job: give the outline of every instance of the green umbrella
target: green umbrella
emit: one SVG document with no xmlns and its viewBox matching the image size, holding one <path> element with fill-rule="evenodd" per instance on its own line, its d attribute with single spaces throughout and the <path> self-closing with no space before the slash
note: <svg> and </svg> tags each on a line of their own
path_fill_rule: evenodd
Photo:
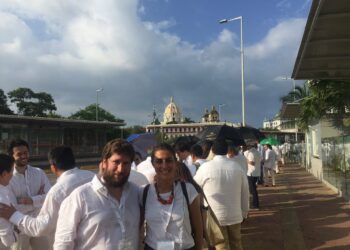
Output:
<svg viewBox="0 0 350 250">
<path fill-rule="evenodd" d="M 269 137 L 271 138 L 266 138 L 260 141 L 261 146 L 262 145 L 266 144 L 273 145 L 277 145 L 281 143 L 276 139 L 274 138 Z"/>
</svg>

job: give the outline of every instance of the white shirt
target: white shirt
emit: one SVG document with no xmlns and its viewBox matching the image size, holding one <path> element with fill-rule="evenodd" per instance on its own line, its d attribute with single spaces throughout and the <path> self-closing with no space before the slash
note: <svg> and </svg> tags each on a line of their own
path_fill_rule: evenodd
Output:
<svg viewBox="0 0 350 250">
<path fill-rule="evenodd" d="M 154 185 L 151 185 L 148 191 L 145 212 L 145 218 L 147 223 L 145 243 L 151 247 L 157 250 L 157 242 L 164 241 L 174 241 L 176 245 L 176 249 L 187 249 L 194 246 L 194 240 L 191 234 L 191 229 L 189 213 L 186 200 L 183 194 L 180 183 L 177 183 L 174 189 L 174 202 L 170 205 L 163 205 L 158 201 Z M 190 205 L 198 195 L 198 194 L 193 185 L 186 183 L 186 187 L 188 192 L 189 201 Z M 171 193 L 170 192 L 165 194 L 161 194 L 161 197 L 165 199 L 169 197 Z"/>
<path fill-rule="evenodd" d="M 16 240 L 15 232 L 13 230 L 13 225 L 7 220 L 3 218 L 0 218 L 0 250 L 4 247 L 10 247 Z M 13 199 L 14 199 L 10 192 L 11 192 L 7 187 L 0 184 L 0 203 L 2 203 L 10 206 L 10 205 L 14 203 Z"/>
<path fill-rule="evenodd" d="M 13 224 L 17 225 L 20 230 L 26 234 L 31 236 L 35 236 L 48 235 L 52 243 L 53 243 L 56 227 L 58 217 L 58 213 L 62 202 L 74 189 L 92 180 L 94 174 L 90 171 L 75 168 L 66 171 L 61 174 L 56 183 L 49 191 L 47 195 L 43 205 L 40 211 L 38 216 L 34 218 L 28 215 L 24 215 L 20 212 L 16 212 L 11 216 L 10 220 Z"/>
<path fill-rule="evenodd" d="M 131 182 L 137 185 L 138 186 L 143 186 L 149 184 L 149 182 L 145 175 L 141 173 L 136 171 L 136 170 L 131 169 L 128 181 Z"/>
<path fill-rule="evenodd" d="M 246 174 L 236 162 L 229 160 L 226 156 L 216 155 L 212 160 L 205 163 L 199 168 L 194 178 L 199 185 L 201 186 L 207 198 L 208 202 L 216 216 L 219 222 L 222 226 L 240 223 L 247 217 L 249 206 L 249 194 L 248 183 Z"/>
<path fill-rule="evenodd" d="M 156 174 L 156 173 L 151 161 L 151 157 L 149 155 L 146 159 L 137 166 L 137 171 L 145 175 L 149 182 L 149 183 L 153 183 L 154 181 L 154 177 Z"/>
<path fill-rule="evenodd" d="M 265 152 L 264 167 L 267 168 L 271 169 L 275 169 L 276 165 L 276 155 L 274 151 L 270 149 L 267 149 Z"/>
<path fill-rule="evenodd" d="M 138 196 L 139 189 L 135 184 L 128 182 L 124 185 L 122 196 L 119 202 L 111 196 L 96 174 L 92 181 L 77 188 L 63 201 L 59 213 L 55 237 L 54 250 L 69 250 L 73 249 L 80 250 L 116 250 L 124 235 L 125 239 L 132 243 L 132 249 L 136 250 L 138 249 L 140 210 Z M 121 228 L 125 228 L 125 234 Z"/>
<path fill-rule="evenodd" d="M 261 173 L 260 165 L 261 159 L 260 153 L 259 153 L 254 147 L 249 150 L 245 151 L 245 156 L 247 159 L 248 163 L 248 167 L 247 176 L 259 177 Z M 254 162 L 254 165 L 253 165 L 248 162 Z"/>
<path fill-rule="evenodd" d="M 241 154 L 237 154 L 239 155 L 236 155 L 232 158 L 228 158 L 231 160 L 235 162 L 240 166 L 243 171 L 244 172 L 246 173 L 248 169 L 248 164 L 247 160 L 245 156 Z"/>
<path fill-rule="evenodd" d="M 28 214 L 32 216 L 36 216 L 38 214 L 47 194 L 51 187 L 50 182 L 43 170 L 39 168 L 33 167 L 28 164 L 24 174 L 19 173 L 14 167 L 13 176 L 10 181 L 9 185 L 9 189 L 12 191 L 16 198 L 19 197 L 31 197 L 33 201 L 33 205 L 23 205 L 18 204 L 16 209 L 24 214 Z M 44 194 L 39 194 L 39 191 L 42 186 L 44 187 Z"/>
</svg>

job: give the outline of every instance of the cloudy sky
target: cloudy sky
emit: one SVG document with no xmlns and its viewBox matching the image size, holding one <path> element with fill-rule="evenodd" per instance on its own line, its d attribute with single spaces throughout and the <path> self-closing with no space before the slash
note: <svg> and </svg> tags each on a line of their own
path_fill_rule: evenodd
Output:
<svg viewBox="0 0 350 250">
<path fill-rule="evenodd" d="M 205 108 L 209 108 L 213 105 L 226 104 L 221 110 L 222 120 L 241 122 L 240 28 L 239 21 L 222 24 L 217 23 L 219 19 L 243 16 L 246 96 L 246 123 L 260 128 L 264 118 L 273 117 L 280 107 L 279 98 L 293 88 L 291 80 L 282 80 L 281 76 L 290 76 L 293 68 L 311 3 L 311 0 L 223 0 L 219 1 L 207 0 L 194 1 L 184 0 L 28 0 L 1 0 L 0 8 L 0 88 L 7 92 L 19 87 L 28 87 L 36 91 L 46 91 L 54 97 L 59 114 L 67 116 L 88 105 L 96 102 L 96 89 L 103 88 L 99 96 L 101 106 L 126 121 L 130 125 L 147 125 L 151 120 L 152 108 L 154 104 L 161 118 L 165 107 L 172 95 L 185 116 L 199 121 Z"/>
</svg>

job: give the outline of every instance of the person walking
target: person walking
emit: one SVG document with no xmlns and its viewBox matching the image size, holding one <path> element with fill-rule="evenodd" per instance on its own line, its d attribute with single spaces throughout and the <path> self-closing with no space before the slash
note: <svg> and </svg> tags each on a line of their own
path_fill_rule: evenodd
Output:
<svg viewBox="0 0 350 250">
<path fill-rule="evenodd" d="M 269 186 L 269 176 L 270 174 L 273 188 L 275 185 L 275 178 L 276 160 L 276 154 L 272 149 L 271 145 L 267 144 L 265 145 L 264 146 L 265 151 L 264 168 L 264 182 L 266 187 Z"/>
<path fill-rule="evenodd" d="M 224 238 L 224 242 L 217 241 L 212 243 L 218 249 L 229 249 L 231 250 L 242 249 L 241 234 L 241 224 L 245 218 L 247 218 L 249 207 L 249 194 L 248 183 L 246 173 L 241 168 L 238 163 L 227 158 L 228 144 L 223 140 L 215 140 L 212 147 L 212 151 L 215 156 L 212 160 L 203 164 L 198 170 L 194 178 L 195 180 L 202 188 L 210 206 L 219 224 L 220 230 Z M 209 238 L 219 238 L 222 236 L 216 237 L 214 236 Z M 214 233 L 209 230 L 209 234 Z"/>
<path fill-rule="evenodd" d="M 247 172 L 249 187 L 250 194 L 252 195 L 252 204 L 251 209 L 259 209 L 259 200 L 257 188 L 257 183 L 260 176 L 260 172 L 261 172 L 260 168 L 260 164 L 261 160 L 260 154 L 257 149 L 257 145 L 255 144 L 250 144 L 252 145 L 247 145 L 247 151 L 245 151 L 245 155 L 247 159 L 248 163 L 248 170 Z"/>
</svg>

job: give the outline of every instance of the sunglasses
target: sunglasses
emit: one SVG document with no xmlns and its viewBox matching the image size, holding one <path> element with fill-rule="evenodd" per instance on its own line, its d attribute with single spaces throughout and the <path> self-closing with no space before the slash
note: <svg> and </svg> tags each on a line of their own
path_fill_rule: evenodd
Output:
<svg viewBox="0 0 350 250">
<path fill-rule="evenodd" d="M 163 163 L 167 164 L 175 162 L 175 160 L 173 158 L 169 157 L 170 158 L 162 159 L 158 158 L 154 158 L 154 161 L 152 161 L 156 164 L 160 164 L 159 165 Z"/>
</svg>

